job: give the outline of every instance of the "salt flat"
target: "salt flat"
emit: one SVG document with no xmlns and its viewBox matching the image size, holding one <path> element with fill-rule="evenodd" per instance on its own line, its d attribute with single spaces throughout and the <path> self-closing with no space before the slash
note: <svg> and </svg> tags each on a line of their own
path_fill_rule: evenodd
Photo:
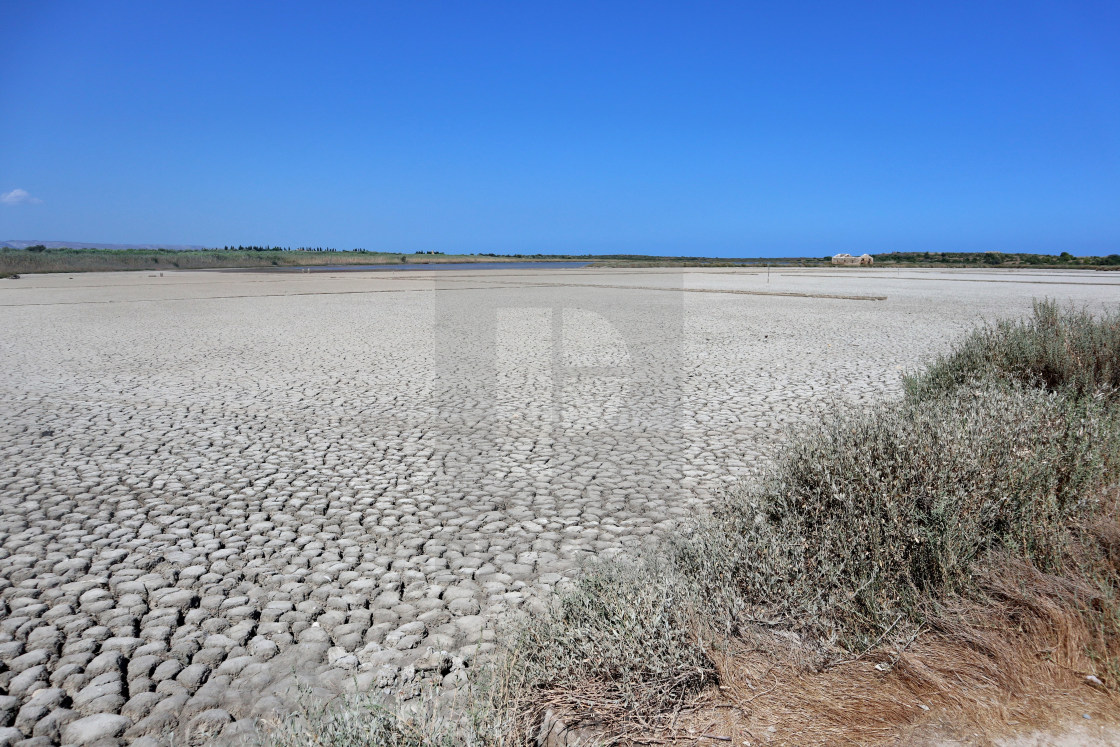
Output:
<svg viewBox="0 0 1120 747">
<path fill-rule="evenodd" d="M 588 559 L 651 543 L 765 462 L 784 427 L 833 400 L 877 399 L 898 392 L 900 375 L 980 321 L 1025 313 L 1033 298 L 1048 297 L 1094 306 L 1120 301 L 1120 273 L 854 269 L 587 269 L 393 272 L 203 272 L 52 275 L 0 281 L 0 639 L 0 725 L 54 744 L 102 733 L 167 740 L 170 729 L 190 727 L 232 740 L 252 729 L 254 717 L 284 710 L 297 679 L 325 693 L 347 687 L 378 687 L 405 694 L 432 680 L 456 686 L 472 661 L 494 645 L 492 621 L 529 604 Z"/>
</svg>

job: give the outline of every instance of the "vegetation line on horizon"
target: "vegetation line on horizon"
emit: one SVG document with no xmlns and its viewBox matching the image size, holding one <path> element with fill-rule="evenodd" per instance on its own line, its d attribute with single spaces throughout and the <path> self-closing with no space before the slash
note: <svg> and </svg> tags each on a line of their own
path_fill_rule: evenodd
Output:
<svg viewBox="0 0 1120 747">
<path fill-rule="evenodd" d="M 0 248 L 0 276 L 11 277 L 22 273 L 237 268 L 316 266 L 330 264 L 400 264 L 417 263 L 534 261 L 539 262 L 584 261 L 603 267 L 708 267 L 771 266 L 818 267 L 831 266 L 831 257 L 729 258 L 612 254 L 501 254 L 491 253 L 449 254 L 435 250 L 406 253 L 371 251 L 363 249 L 341 250 L 319 247 L 286 248 L 262 246 L 245 246 L 198 250 L 49 248 L 41 244 L 20 249 Z M 898 252 L 874 255 L 876 266 L 1021 268 L 1084 269 L 1120 269 L 1120 254 L 1097 257 L 1075 257 L 1067 253 L 1056 255 L 977 253 Z"/>
</svg>

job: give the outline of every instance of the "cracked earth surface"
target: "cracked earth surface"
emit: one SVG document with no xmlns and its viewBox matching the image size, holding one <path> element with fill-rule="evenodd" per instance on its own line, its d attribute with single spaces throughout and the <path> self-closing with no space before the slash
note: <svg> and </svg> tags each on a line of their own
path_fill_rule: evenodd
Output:
<svg viewBox="0 0 1120 747">
<path fill-rule="evenodd" d="M 899 391 L 899 375 L 981 320 L 1020 314 L 1040 295 L 1095 305 L 1120 299 L 1116 273 L 851 270 L 584 270 L 269 273 L 251 272 L 112 273 L 28 276 L 0 286 L 0 745 L 234 743 L 253 734 L 258 720 L 286 712 L 298 682 L 323 695 L 361 687 L 408 695 L 428 682 L 456 688 L 473 662 L 494 648 L 494 621 L 533 604 L 589 557 L 609 556 L 656 540 L 765 462 L 784 427 L 831 400 L 877 399 Z"/>
</svg>

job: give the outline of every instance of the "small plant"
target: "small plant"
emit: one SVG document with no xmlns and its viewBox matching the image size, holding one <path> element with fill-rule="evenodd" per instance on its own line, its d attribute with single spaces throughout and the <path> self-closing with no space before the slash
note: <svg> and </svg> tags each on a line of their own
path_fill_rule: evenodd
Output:
<svg viewBox="0 0 1120 747">
<path fill-rule="evenodd" d="M 455 723 L 449 713 L 442 719 L 431 716 L 425 718 L 419 714 L 405 715 L 398 709 L 388 708 L 374 696 L 367 694 L 350 695 L 331 701 L 323 701 L 306 690 L 300 696 L 301 710 L 267 730 L 267 743 L 275 747 L 304 747 L 309 744 L 323 747 L 452 747 L 457 744 Z"/>
<path fill-rule="evenodd" d="M 607 701 L 640 711 L 672 706 L 686 694 L 714 681 L 714 668 L 705 649 L 697 609 L 699 605 L 696 580 L 680 576 L 672 566 L 648 557 L 636 562 L 605 562 L 589 565 L 570 587 L 558 593 L 546 615 L 537 616 L 521 628 L 516 644 L 517 664 L 529 688 L 545 685 L 555 691 L 585 690 L 589 684 Z"/>
<path fill-rule="evenodd" d="M 275 747 L 489 747 L 521 747 L 531 743 L 523 722 L 516 720 L 512 706 L 518 700 L 510 688 L 521 685 L 509 668 L 507 657 L 504 668 L 499 662 L 484 667 L 469 686 L 453 693 L 443 692 L 438 688 L 423 689 L 417 697 L 407 702 L 398 702 L 373 693 L 355 693 L 324 700 L 304 685 L 299 686 L 296 712 L 281 720 L 265 721 L 262 725 L 262 743 Z"/>
</svg>

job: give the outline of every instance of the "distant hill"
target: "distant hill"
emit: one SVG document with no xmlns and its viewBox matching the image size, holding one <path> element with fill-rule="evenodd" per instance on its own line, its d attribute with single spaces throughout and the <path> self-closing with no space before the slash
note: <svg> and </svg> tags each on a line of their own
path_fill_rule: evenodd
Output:
<svg viewBox="0 0 1120 747">
<path fill-rule="evenodd" d="M 165 249 L 178 251 L 189 250 L 200 250 L 212 248 L 200 245 L 154 244 L 122 244 L 32 240 L 9 240 L 0 242 L 0 248 L 24 249 L 29 246 L 42 245 L 50 249 L 72 248 L 77 249 L 101 249 L 124 250 L 130 249 L 143 250 Z"/>
</svg>

